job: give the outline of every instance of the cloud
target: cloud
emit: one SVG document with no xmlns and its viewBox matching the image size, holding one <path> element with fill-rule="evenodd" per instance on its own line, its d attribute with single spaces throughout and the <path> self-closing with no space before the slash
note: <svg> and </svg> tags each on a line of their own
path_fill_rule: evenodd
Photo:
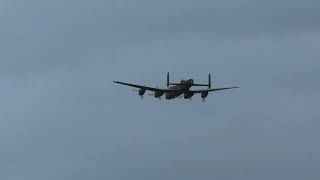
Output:
<svg viewBox="0 0 320 180">
<path fill-rule="evenodd" d="M 170 1 L 147 1 L 143 0 L 133 1 L 127 1 L 123 0 L 117 1 L 40 1 L 35 0 L 27 2 L 17 0 L 2 2 L 3 7 L 1 20 L 3 25 L 0 31 L 2 41 L 1 45 L 2 51 L 2 72 L 9 74 L 15 73 L 19 74 L 31 71 L 45 71 L 52 68 L 70 68 L 97 62 L 97 56 L 103 56 L 114 63 L 118 52 L 117 48 L 156 37 L 177 36 L 181 33 L 205 33 L 221 37 L 250 35 L 279 34 L 313 32 L 317 32 L 319 27 L 318 18 L 319 14 L 317 1 L 270 1 L 266 2 L 256 1 L 209 1 L 203 0 L 195 2 L 178 0 Z"/>
</svg>

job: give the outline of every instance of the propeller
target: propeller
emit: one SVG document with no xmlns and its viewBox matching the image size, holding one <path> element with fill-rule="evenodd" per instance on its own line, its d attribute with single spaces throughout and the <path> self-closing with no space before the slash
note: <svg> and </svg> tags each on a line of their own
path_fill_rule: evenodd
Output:
<svg viewBox="0 0 320 180">
<path fill-rule="evenodd" d="M 162 99 L 161 95 L 160 97 L 155 97 L 155 92 L 152 92 L 147 94 L 150 96 L 152 96 L 160 100 Z M 156 86 L 157 89 L 159 89 L 159 86 Z"/>
<path fill-rule="evenodd" d="M 149 96 L 153 96 L 154 98 L 155 95 L 155 93 L 148 93 Z M 160 97 L 155 97 L 156 98 L 160 100 L 162 100 L 162 99 L 161 95 Z"/>
<path fill-rule="evenodd" d="M 139 90 L 135 88 L 132 88 L 132 91 L 137 92 L 139 92 Z"/>
<path fill-rule="evenodd" d="M 135 88 L 132 88 L 132 91 L 139 93 L 139 90 Z M 139 95 L 141 100 L 145 99 L 144 98 L 144 95 Z"/>
<path fill-rule="evenodd" d="M 208 88 L 211 89 L 211 74 L 209 72 L 208 81 Z"/>
</svg>

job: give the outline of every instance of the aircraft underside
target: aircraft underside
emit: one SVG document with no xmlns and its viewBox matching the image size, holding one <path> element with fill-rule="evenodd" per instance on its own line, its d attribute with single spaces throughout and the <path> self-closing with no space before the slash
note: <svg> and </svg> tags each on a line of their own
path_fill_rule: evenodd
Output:
<svg viewBox="0 0 320 180">
<path fill-rule="evenodd" d="M 184 93 L 166 93 L 165 96 L 166 99 L 169 100 L 176 98 L 182 95 Z"/>
</svg>

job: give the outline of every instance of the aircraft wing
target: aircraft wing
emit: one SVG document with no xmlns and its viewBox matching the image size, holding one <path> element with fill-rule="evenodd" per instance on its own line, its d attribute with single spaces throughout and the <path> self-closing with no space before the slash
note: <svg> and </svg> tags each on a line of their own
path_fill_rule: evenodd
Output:
<svg viewBox="0 0 320 180">
<path fill-rule="evenodd" d="M 238 88 L 240 87 L 228 87 L 226 88 L 216 88 L 205 90 L 190 90 L 190 92 L 196 93 L 209 92 L 218 91 L 230 89 Z"/>
<path fill-rule="evenodd" d="M 146 90 L 156 92 L 173 92 L 176 90 L 167 89 L 163 89 L 150 87 L 146 86 L 132 84 L 116 81 L 112 81 L 115 83 L 124 85 L 137 88 Z"/>
</svg>

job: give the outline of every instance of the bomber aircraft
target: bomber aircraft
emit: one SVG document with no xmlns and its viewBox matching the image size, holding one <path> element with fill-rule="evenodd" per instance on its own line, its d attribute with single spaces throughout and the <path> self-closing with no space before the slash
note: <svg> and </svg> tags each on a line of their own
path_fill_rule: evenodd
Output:
<svg viewBox="0 0 320 180">
<path fill-rule="evenodd" d="M 126 83 L 117 81 L 112 81 L 115 83 L 132 87 L 137 88 L 139 88 L 138 93 L 141 97 L 142 98 L 146 91 L 150 91 L 153 92 L 153 96 L 160 99 L 164 94 L 166 96 L 164 97 L 168 100 L 183 96 L 185 99 L 189 99 L 196 94 L 201 94 L 201 96 L 204 101 L 206 97 L 207 97 L 209 92 L 225 90 L 230 89 L 239 88 L 237 87 L 216 88 L 211 88 L 211 76 L 209 73 L 208 80 L 208 84 L 196 84 L 193 79 L 183 80 L 182 80 L 178 83 L 171 83 L 170 80 L 169 75 L 169 71 L 167 74 L 167 88 L 165 89 L 139 85 Z M 205 86 L 209 89 L 194 90 L 189 89 L 194 86 Z"/>
</svg>

